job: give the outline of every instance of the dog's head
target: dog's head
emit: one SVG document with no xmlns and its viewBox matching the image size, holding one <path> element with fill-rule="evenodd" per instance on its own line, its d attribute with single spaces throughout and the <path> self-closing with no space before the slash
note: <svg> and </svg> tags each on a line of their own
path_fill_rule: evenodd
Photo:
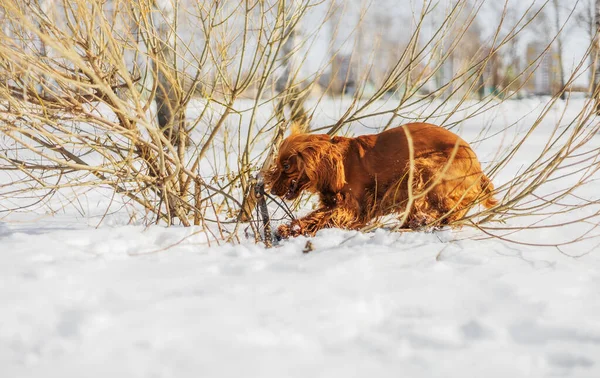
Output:
<svg viewBox="0 0 600 378">
<path fill-rule="evenodd" d="M 296 199 L 303 191 L 316 192 L 338 192 L 345 183 L 343 159 L 339 150 L 327 135 L 294 134 L 284 140 L 280 146 L 279 153 L 270 169 L 265 174 L 265 183 L 272 193 L 288 200 Z"/>
</svg>

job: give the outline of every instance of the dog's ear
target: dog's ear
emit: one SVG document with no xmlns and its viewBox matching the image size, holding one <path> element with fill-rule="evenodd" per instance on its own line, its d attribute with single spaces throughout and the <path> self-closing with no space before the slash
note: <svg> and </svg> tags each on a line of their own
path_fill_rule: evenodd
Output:
<svg viewBox="0 0 600 378">
<path fill-rule="evenodd" d="M 336 145 L 332 144 L 328 136 L 324 135 L 315 135 L 310 138 L 298 148 L 297 154 L 301 170 L 303 170 L 308 177 L 311 183 L 311 190 L 321 192 L 339 192 L 345 184 L 345 172 L 343 162 L 343 157 Z"/>
</svg>

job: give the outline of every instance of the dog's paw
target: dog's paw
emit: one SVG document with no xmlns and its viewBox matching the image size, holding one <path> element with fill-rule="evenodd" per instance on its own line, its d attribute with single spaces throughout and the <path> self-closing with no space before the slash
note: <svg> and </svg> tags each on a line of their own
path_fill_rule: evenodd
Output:
<svg viewBox="0 0 600 378">
<path fill-rule="evenodd" d="M 427 214 L 423 213 L 418 213 L 408 218 L 408 226 L 411 230 L 426 231 L 432 229 L 435 222 L 435 218 Z"/>
<path fill-rule="evenodd" d="M 306 234 L 305 233 L 303 228 L 299 221 L 295 220 L 290 224 L 290 227 L 293 238 L 294 237 Z"/>
<path fill-rule="evenodd" d="M 302 235 L 304 235 L 304 231 L 300 223 L 296 219 L 289 224 L 285 224 L 281 225 L 277 228 L 277 232 L 276 236 L 280 239 L 287 239 L 291 237 L 296 237 Z"/>
<path fill-rule="evenodd" d="M 290 229 L 290 225 L 284 224 L 283 224 L 278 227 L 276 233 L 276 237 L 279 239 L 277 240 L 287 239 L 291 236 Z"/>
</svg>

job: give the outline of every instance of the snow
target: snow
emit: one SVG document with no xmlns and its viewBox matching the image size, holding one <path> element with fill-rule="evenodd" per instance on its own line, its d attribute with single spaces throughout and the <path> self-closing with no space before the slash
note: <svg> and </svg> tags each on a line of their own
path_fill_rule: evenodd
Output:
<svg viewBox="0 0 600 378">
<path fill-rule="evenodd" d="M 217 243 L 200 228 L 145 226 L 129 220 L 130 214 L 123 208 L 102 216 L 112 197 L 91 192 L 80 198 L 86 214 L 67 208 L 55 215 L 14 213 L 0 221 L 0 376 L 5 377 L 307 377 L 398 377 L 544 377 L 548 376 L 599 377 L 600 371 L 600 256 L 597 239 L 582 240 L 570 253 L 582 257 L 574 258 L 554 248 L 522 245 L 491 238 L 474 229 L 398 233 L 383 229 L 364 234 L 353 231 L 323 230 L 311 239 L 314 251 L 303 254 L 308 238 L 300 237 L 267 249 L 250 238 L 237 243 Z M 501 148 L 494 137 L 479 134 L 487 123 L 512 124 L 520 131 L 542 110 L 531 103 L 506 101 L 503 108 L 464 122 L 455 130 L 471 142 L 486 166 Z M 493 178 L 499 186 L 514 177 L 522 166 L 532 161 L 547 139 L 537 138 Z M 572 238 L 580 225 L 527 231 L 509 237 L 532 244 Z M 578 194 L 597 201 L 600 184 L 592 181 Z M 564 122 L 576 115 L 582 102 L 573 102 Z M 376 126 L 366 119 L 354 132 L 367 132 Z M 554 223 L 575 219 L 582 214 L 570 213 L 558 216 Z M 561 114 L 560 103 L 556 115 L 550 114 L 544 122 L 551 127 Z M 518 218 L 508 221 L 508 225 L 529 224 Z M 505 134 L 502 143 L 510 144 L 514 135 Z M 551 191 L 562 182 L 558 180 L 544 190 Z M 540 126 L 540 136 L 553 128 Z M 600 145 L 596 135 L 591 146 Z"/>
<path fill-rule="evenodd" d="M 599 255 L 593 253 L 576 260 L 554 252 L 510 246 L 496 240 L 451 242 L 448 231 L 440 234 L 375 232 L 370 234 L 332 230 L 323 231 L 313 240 L 314 252 L 302 254 L 306 238 L 294 239 L 268 251 L 252 243 L 205 248 L 194 235 L 165 251 L 155 250 L 191 234 L 193 230 L 121 226 L 110 229 L 80 229 L 28 230 L 3 226 L 0 302 L 4 305 L 0 317 L 0 364 L 5 377 L 78 377 L 126 376 L 130 377 L 337 376 L 450 376 L 597 376 L 600 347 Z"/>
</svg>

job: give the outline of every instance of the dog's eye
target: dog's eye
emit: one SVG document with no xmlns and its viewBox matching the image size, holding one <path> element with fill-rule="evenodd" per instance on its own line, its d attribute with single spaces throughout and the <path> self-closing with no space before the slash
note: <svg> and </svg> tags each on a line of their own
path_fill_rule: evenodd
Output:
<svg viewBox="0 0 600 378">
<path fill-rule="evenodd" d="M 290 169 L 290 164 L 288 162 L 284 162 L 286 163 L 283 163 L 283 169 L 286 171 Z"/>
</svg>

